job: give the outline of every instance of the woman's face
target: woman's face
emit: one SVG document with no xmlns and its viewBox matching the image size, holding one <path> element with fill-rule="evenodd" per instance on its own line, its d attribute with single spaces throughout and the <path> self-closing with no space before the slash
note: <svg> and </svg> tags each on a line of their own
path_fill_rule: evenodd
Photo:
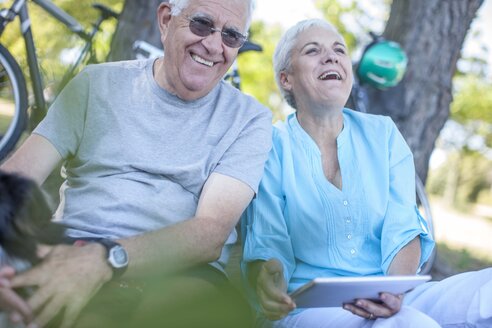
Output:
<svg viewBox="0 0 492 328">
<path fill-rule="evenodd" d="M 304 106 L 318 105 L 343 108 L 349 96 L 352 87 L 353 77 L 351 61 L 343 39 L 336 31 L 327 29 L 320 27 L 312 27 L 299 34 L 291 55 L 291 67 L 289 72 L 282 73 L 281 80 L 283 87 L 293 92 L 298 109 L 300 109 Z"/>
</svg>

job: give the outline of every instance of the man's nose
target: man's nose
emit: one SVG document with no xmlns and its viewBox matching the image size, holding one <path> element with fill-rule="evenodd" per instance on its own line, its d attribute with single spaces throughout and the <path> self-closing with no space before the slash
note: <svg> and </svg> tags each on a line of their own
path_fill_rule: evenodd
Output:
<svg viewBox="0 0 492 328">
<path fill-rule="evenodd" d="M 209 53 L 214 54 L 220 53 L 223 51 L 222 46 L 223 48 L 221 32 L 219 31 L 215 31 L 209 35 L 202 40 L 202 44 L 206 47 L 209 52 Z"/>
</svg>

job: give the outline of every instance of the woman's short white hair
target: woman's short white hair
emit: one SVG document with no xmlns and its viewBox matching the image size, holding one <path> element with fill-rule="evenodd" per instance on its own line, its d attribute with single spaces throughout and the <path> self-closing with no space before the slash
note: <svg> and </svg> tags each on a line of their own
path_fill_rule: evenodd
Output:
<svg viewBox="0 0 492 328">
<path fill-rule="evenodd" d="M 313 27 L 318 27 L 335 32 L 340 35 L 337 29 L 330 23 L 325 20 L 319 19 L 307 19 L 299 22 L 284 33 L 278 43 L 273 56 L 273 62 L 275 78 L 278 87 L 283 97 L 292 108 L 297 109 L 297 107 L 293 93 L 283 88 L 280 82 L 280 76 L 281 72 L 289 72 L 291 68 L 291 61 L 292 51 L 299 35 L 306 30 Z"/>
<path fill-rule="evenodd" d="M 173 16 L 178 16 L 181 12 L 183 10 L 189 5 L 190 0 L 169 0 L 168 2 L 172 5 L 171 14 Z M 247 32 L 251 23 L 252 17 L 253 12 L 255 4 L 255 0 L 241 0 L 243 1 L 247 1 L 249 4 L 248 8 L 247 17 L 246 30 L 243 32 Z M 230 0 L 224 0 L 227 1 L 232 1 Z"/>
</svg>

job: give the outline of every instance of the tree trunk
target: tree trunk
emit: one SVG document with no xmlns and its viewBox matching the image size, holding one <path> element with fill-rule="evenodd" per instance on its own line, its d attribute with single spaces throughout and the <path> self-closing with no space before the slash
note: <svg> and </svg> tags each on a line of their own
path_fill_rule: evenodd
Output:
<svg viewBox="0 0 492 328">
<path fill-rule="evenodd" d="M 467 32 L 483 0 L 393 0 L 391 8 L 391 12 L 384 34 L 385 38 L 399 42 L 407 53 L 409 60 L 406 74 L 402 82 L 396 87 L 383 91 L 368 88 L 369 102 L 368 108 L 370 112 L 391 116 L 406 139 L 414 154 L 417 173 L 425 183 L 427 175 L 429 160 L 439 133 L 449 116 L 452 97 L 452 78 L 456 70 L 456 65 Z"/>
<path fill-rule="evenodd" d="M 133 43 L 137 40 L 142 40 L 162 49 L 160 38 L 160 32 L 156 24 L 157 16 L 157 8 L 163 0 L 126 0 L 124 7 L 119 19 L 117 28 L 111 44 L 111 50 L 107 60 L 112 61 L 134 59 L 135 55 L 133 49 Z"/>
</svg>

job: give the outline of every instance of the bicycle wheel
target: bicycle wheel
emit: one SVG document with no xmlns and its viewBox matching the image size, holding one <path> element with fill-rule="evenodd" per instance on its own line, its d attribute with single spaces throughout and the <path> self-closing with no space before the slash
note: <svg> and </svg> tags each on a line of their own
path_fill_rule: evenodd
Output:
<svg viewBox="0 0 492 328">
<path fill-rule="evenodd" d="M 416 185 L 417 203 L 419 206 L 419 210 L 426 221 L 429 230 L 429 234 L 435 239 L 434 232 L 433 219 L 429 201 L 425 189 L 425 187 L 422 182 L 418 176 L 416 176 Z M 427 262 L 423 265 L 421 270 L 421 274 L 428 274 L 431 270 L 435 260 L 437 252 L 436 248 L 434 248 Z"/>
<path fill-rule="evenodd" d="M 27 95 L 25 81 L 21 69 L 15 60 L 5 47 L 0 44 L 0 160 L 7 156 L 10 151 L 14 148 L 26 126 L 27 118 Z"/>
</svg>

